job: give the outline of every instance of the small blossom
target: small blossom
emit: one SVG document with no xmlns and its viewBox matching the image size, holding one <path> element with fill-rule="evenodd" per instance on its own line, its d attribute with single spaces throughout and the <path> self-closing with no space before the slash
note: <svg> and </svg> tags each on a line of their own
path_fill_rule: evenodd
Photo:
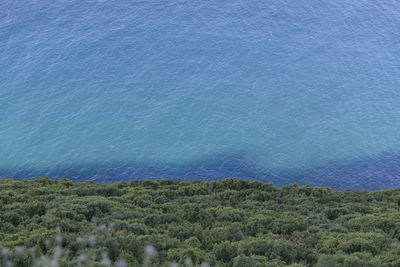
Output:
<svg viewBox="0 0 400 267">
<path fill-rule="evenodd" d="M 94 245 L 95 247 L 96 242 L 96 238 L 97 240 L 96 236 L 92 235 L 91 234 L 88 238 L 89 245 L 93 247 Z"/>
<path fill-rule="evenodd" d="M 55 240 L 57 244 L 61 244 L 62 242 L 62 238 L 60 234 L 58 233 L 56 236 Z"/>
<path fill-rule="evenodd" d="M 104 265 L 109 266 L 111 265 L 111 261 L 108 257 L 107 253 L 105 252 L 103 252 L 102 255 L 102 259 L 101 263 Z"/>
<path fill-rule="evenodd" d="M 127 260 L 121 259 L 117 261 L 116 264 L 117 267 L 127 267 L 128 265 L 126 261 Z"/>
<path fill-rule="evenodd" d="M 155 247 L 151 245 L 147 245 L 149 246 L 146 246 L 145 251 L 146 256 L 151 257 L 155 257 L 157 255 L 157 251 Z"/>
<path fill-rule="evenodd" d="M 56 247 L 55 250 L 54 255 L 54 259 L 57 260 L 61 257 L 62 251 L 61 247 Z"/>
<path fill-rule="evenodd" d="M 52 259 L 49 263 L 49 267 L 58 267 L 59 265 L 59 264 L 58 260 L 53 259 L 53 261 Z"/>
<path fill-rule="evenodd" d="M 78 256 L 78 261 L 81 262 L 85 262 L 87 259 L 88 258 L 86 254 L 82 254 Z"/>
<path fill-rule="evenodd" d="M 184 262 L 185 265 L 189 266 L 193 265 L 192 259 L 190 258 L 186 258 Z"/>
<path fill-rule="evenodd" d="M 10 252 L 11 251 L 7 248 L 2 248 L 0 252 L 2 256 L 8 256 Z"/>
<path fill-rule="evenodd" d="M 22 255 L 24 252 L 24 247 L 23 246 L 19 246 L 15 248 L 15 251 L 18 256 Z"/>
<path fill-rule="evenodd" d="M 107 226 L 104 224 L 103 224 L 99 226 L 99 230 L 104 231 L 108 230 L 107 229 Z"/>
</svg>

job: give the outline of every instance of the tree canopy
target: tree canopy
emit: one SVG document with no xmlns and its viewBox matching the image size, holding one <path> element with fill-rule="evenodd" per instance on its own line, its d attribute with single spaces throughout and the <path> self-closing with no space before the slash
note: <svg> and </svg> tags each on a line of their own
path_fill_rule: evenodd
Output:
<svg viewBox="0 0 400 267">
<path fill-rule="evenodd" d="M 54 180 L 45 177 L 34 180 L 20 181 L 4 179 L 0 181 L 0 265 L 29 266 L 46 254 L 49 260 L 56 257 L 59 266 L 110 266 L 116 264 L 122 266 L 170 266 L 171 262 L 186 266 L 199 266 L 206 263 L 212 266 L 228 267 L 277 266 L 317 266 L 321 267 L 348 266 L 400 266 L 400 189 L 370 192 L 364 191 L 333 191 L 328 188 L 292 185 L 276 188 L 272 184 L 234 179 L 228 179 L 210 182 L 157 180 L 134 180 L 122 183 L 100 184 L 89 181 L 76 183 L 66 179 Z"/>
</svg>

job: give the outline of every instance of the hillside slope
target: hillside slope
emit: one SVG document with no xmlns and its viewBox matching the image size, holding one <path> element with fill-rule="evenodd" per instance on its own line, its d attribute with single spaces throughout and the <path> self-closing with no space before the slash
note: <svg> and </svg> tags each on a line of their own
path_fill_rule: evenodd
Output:
<svg viewBox="0 0 400 267">
<path fill-rule="evenodd" d="M 327 188 L 291 185 L 276 189 L 272 184 L 231 179 L 209 182 L 192 181 L 188 182 L 134 180 L 126 183 L 100 184 L 91 182 L 75 183 L 67 179 L 55 180 L 41 178 L 27 181 L 0 180 L 0 227 L 1 267 L 13 262 L 17 266 L 30 266 L 35 262 L 44 266 L 52 261 L 63 266 L 142 266 L 169 266 L 173 261 L 186 266 L 209 266 L 320 266 L 400 266 L 400 190 L 391 190 L 370 192 L 364 191 L 333 191 Z"/>
</svg>

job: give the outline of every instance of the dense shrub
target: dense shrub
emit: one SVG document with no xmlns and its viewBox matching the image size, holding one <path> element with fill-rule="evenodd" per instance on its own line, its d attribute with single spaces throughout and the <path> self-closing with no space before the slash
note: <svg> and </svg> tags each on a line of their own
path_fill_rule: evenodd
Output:
<svg viewBox="0 0 400 267">
<path fill-rule="evenodd" d="M 208 182 L 193 181 L 177 182 L 166 180 L 134 180 L 127 183 L 99 184 L 92 182 L 75 183 L 67 179 L 55 180 L 44 177 L 34 180 L 26 181 L 0 180 L 0 250 L 0 266 L 6 266 L 11 259 L 15 266 L 31 266 L 35 260 L 36 266 L 49 266 L 54 257 L 63 266 L 107 266 L 122 259 L 130 266 L 140 266 L 144 264 L 156 266 L 168 266 L 174 261 L 182 265 L 207 265 L 224 267 L 283 266 L 299 267 L 304 266 L 356 266 L 369 267 L 380 266 L 391 267 L 400 266 L 400 190 L 389 190 L 373 192 L 357 191 L 333 191 L 327 188 L 291 185 L 280 188 L 265 183 L 231 179 Z M 153 245 L 149 256 L 143 251 L 148 245 Z"/>
</svg>

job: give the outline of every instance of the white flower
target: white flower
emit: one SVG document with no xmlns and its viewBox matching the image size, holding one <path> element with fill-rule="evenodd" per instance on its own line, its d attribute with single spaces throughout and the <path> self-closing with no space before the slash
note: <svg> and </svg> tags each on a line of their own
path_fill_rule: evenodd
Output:
<svg viewBox="0 0 400 267">
<path fill-rule="evenodd" d="M 95 247 L 96 242 L 96 238 L 97 240 L 96 236 L 92 235 L 91 234 L 88 238 L 89 245 L 93 247 L 94 245 Z"/>
<path fill-rule="evenodd" d="M 128 266 L 127 262 L 123 259 L 121 259 L 117 261 L 116 264 L 117 267 L 127 267 Z"/>
<path fill-rule="evenodd" d="M 155 257 L 157 254 L 156 248 L 154 246 L 150 245 L 148 245 L 147 247 L 146 245 L 145 252 L 146 256 L 151 257 Z"/>
<path fill-rule="evenodd" d="M 189 266 L 193 265 L 192 259 L 190 258 L 186 258 L 184 262 L 185 265 Z"/>
<path fill-rule="evenodd" d="M 10 251 L 8 248 L 2 248 L 0 252 L 2 256 L 8 256 Z"/>
</svg>

